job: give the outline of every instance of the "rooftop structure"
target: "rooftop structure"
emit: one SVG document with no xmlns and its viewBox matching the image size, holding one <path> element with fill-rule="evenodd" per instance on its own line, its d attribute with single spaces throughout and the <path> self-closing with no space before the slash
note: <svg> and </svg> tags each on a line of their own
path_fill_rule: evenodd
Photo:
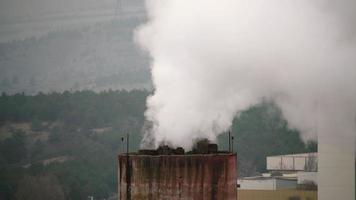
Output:
<svg viewBox="0 0 356 200">
<path fill-rule="evenodd" d="M 301 187 L 316 188 L 318 183 L 317 178 L 317 169 L 318 153 L 304 153 L 302 154 L 292 154 L 284 155 L 270 156 L 266 158 L 266 166 L 269 173 L 265 173 L 261 176 L 255 177 L 249 177 L 239 178 L 238 180 L 239 190 L 267 190 L 290 189 Z"/>
<path fill-rule="evenodd" d="M 292 172 L 299 171 L 304 171 L 315 172 L 317 171 L 318 161 L 318 157 L 317 153 L 304 153 L 302 154 L 292 154 L 286 155 L 270 156 L 266 158 L 267 164 L 267 170 L 272 171 L 288 171 Z"/>
</svg>

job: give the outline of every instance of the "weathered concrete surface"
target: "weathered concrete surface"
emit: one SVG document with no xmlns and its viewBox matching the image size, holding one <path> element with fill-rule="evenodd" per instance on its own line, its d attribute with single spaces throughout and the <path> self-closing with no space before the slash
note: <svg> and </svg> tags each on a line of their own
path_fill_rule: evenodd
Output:
<svg viewBox="0 0 356 200">
<path fill-rule="evenodd" d="M 232 200 L 236 200 L 237 196 L 236 179 L 237 175 L 236 168 L 237 163 L 236 158 L 236 154 L 208 154 L 204 155 L 197 154 L 193 155 L 158 155 L 154 156 L 146 155 L 130 155 L 129 161 L 131 172 L 130 180 L 131 184 L 131 199 L 136 200 L 146 199 L 151 200 Z M 121 200 L 127 200 L 126 168 L 127 164 L 126 155 L 119 155 L 119 166 L 118 170 L 119 178 L 119 191 Z"/>
</svg>

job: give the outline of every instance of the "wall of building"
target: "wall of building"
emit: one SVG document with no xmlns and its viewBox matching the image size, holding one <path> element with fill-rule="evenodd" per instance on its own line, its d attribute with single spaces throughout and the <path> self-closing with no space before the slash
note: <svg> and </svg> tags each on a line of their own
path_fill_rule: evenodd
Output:
<svg viewBox="0 0 356 200">
<path fill-rule="evenodd" d="M 291 197 L 298 197 L 302 200 L 316 200 L 318 199 L 317 195 L 317 191 L 313 191 L 293 190 L 238 190 L 238 200 L 287 200 Z M 339 198 L 340 200 L 343 198 Z"/>
<path fill-rule="evenodd" d="M 258 180 L 254 179 L 240 179 L 239 178 L 238 183 L 240 186 L 239 190 L 275 190 L 275 184 L 276 184 L 274 179 L 262 179 Z"/>
<path fill-rule="evenodd" d="M 289 155 L 271 156 L 267 157 L 267 170 L 276 171 L 317 171 L 317 153 L 307 153 L 305 154 L 293 154 Z"/>
<path fill-rule="evenodd" d="M 298 172 L 297 174 L 298 180 L 298 184 L 304 184 L 313 182 L 313 183 L 317 185 L 318 181 L 317 180 L 317 172 Z"/>
<path fill-rule="evenodd" d="M 239 178 L 238 183 L 240 186 L 239 190 L 269 190 L 288 189 L 296 189 L 297 185 L 297 180 L 291 180 L 275 178 L 271 177 L 272 178 L 264 178 L 258 179 L 260 178 L 252 179 L 240 179 Z"/>
<path fill-rule="evenodd" d="M 237 163 L 236 158 L 236 154 L 210 154 L 200 155 L 130 155 L 129 161 L 129 168 L 131 172 L 130 179 L 126 178 L 127 159 L 125 155 L 120 155 L 118 172 L 119 176 L 119 192 L 122 200 L 127 199 L 127 180 L 129 180 L 131 193 L 131 199 L 139 200 L 142 199 L 154 200 L 167 199 L 173 200 L 177 199 L 194 200 L 204 199 L 205 200 L 215 200 L 219 199 L 230 200 L 236 200 L 237 196 L 236 178 L 237 176 L 236 167 Z"/>
<path fill-rule="evenodd" d="M 276 179 L 276 188 L 277 190 L 282 189 L 296 189 L 297 187 L 297 180 L 290 180 L 280 179 Z"/>
<path fill-rule="evenodd" d="M 337 199 L 348 200 L 355 200 L 355 186 L 356 188 L 355 179 L 355 151 L 354 146 L 355 136 L 350 134 L 349 136 L 342 137 L 338 136 L 345 133 L 337 133 L 337 134 L 320 137 L 318 139 L 319 160 L 318 167 L 318 195 L 321 200 L 333 200 Z"/>
</svg>

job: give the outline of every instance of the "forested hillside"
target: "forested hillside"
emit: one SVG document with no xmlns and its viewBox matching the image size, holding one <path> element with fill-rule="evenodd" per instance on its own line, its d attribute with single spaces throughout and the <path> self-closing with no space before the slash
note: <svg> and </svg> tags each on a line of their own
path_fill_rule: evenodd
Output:
<svg viewBox="0 0 356 200">
<path fill-rule="evenodd" d="M 27 94 L 35 94 L 40 91 L 44 92 L 72 90 L 81 90 L 85 89 L 99 91 L 105 90 L 110 88 L 115 89 L 144 89 L 151 88 L 151 79 L 149 69 L 149 61 L 147 57 L 133 41 L 133 31 L 145 20 L 144 16 L 138 14 L 121 19 L 121 18 L 92 25 L 82 26 L 70 29 L 62 29 L 51 31 L 47 34 L 41 36 L 0 43 L 0 92 L 6 92 L 12 94 L 23 91 Z"/>
<path fill-rule="evenodd" d="M 24 94 L 8 95 L 4 93 L 0 96 L 0 199 L 51 199 L 87 199 L 89 195 L 99 199 L 114 197 L 117 189 L 116 156 L 125 149 L 120 138 L 127 133 L 131 134 L 131 150 L 136 151 L 139 147 L 141 132 L 144 122 L 145 101 L 150 92 L 137 90 L 127 91 L 113 91 L 98 92 L 86 91 L 40 94 L 29 96 Z M 316 150 L 316 145 L 311 143 L 307 146 L 301 141 L 297 131 L 288 129 L 288 125 L 282 117 L 279 109 L 272 103 L 264 102 L 241 113 L 239 117 L 234 120 L 232 131 L 235 138 L 235 148 L 238 152 L 239 166 L 239 174 L 242 176 L 255 174 L 264 170 L 266 155 L 312 151 Z M 227 149 L 227 135 L 223 134 L 219 139 L 221 149 Z"/>
<path fill-rule="evenodd" d="M 57 193 L 55 196 L 64 196 L 68 199 L 86 199 L 90 195 L 100 198 L 106 198 L 116 192 L 117 181 L 116 170 L 116 157 L 121 148 L 121 137 L 127 133 L 131 133 L 131 146 L 133 150 L 138 148 L 139 142 L 139 134 L 144 120 L 143 115 L 145 108 L 145 101 L 148 91 L 111 91 L 96 93 L 90 91 L 41 94 L 34 96 L 28 96 L 21 94 L 10 96 L 3 94 L 0 98 L 0 119 L 1 123 L 0 134 L 1 141 L 0 166 L 0 196 L 5 196 L 9 199 L 34 193 L 33 190 L 40 190 L 43 195 Z M 42 188 L 50 183 L 58 187 L 50 188 L 48 192 L 43 192 Z M 55 199 L 50 196 L 29 198 L 32 199 Z"/>
</svg>

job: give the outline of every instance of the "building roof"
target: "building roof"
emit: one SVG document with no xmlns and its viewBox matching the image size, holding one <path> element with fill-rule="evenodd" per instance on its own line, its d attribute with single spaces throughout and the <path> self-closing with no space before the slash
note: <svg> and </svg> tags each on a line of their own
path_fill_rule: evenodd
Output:
<svg viewBox="0 0 356 200">
<path fill-rule="evenodd" d="M 285 180 L 296 181 L 297 179 L 297 177 L 289 177 L 279 176 L 269 177 L 259 176 L 255 176 L 253 177 L 248 177 L 238 178 L 238 180 L 275 180 L 273 179 L 280 180 Z"/>
<path fill-rule="evenodd" d="M 307 153 L 291 154 L 279 155 L 267 156 L 267 158 L 270 157 L 301 157 L 316 156 L 317 158 L 318 154 L 317 152 L 309 152 L 311 153 Z"/>
</svg>

